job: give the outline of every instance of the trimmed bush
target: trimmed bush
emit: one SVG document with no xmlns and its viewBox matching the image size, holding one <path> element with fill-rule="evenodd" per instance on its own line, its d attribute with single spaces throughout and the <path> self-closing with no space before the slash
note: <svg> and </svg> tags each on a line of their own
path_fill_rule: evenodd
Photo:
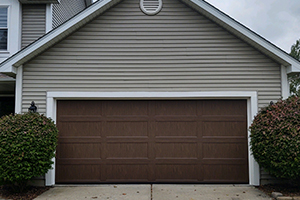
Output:
<svg viewBox="0 0 300 200">
<path fill-rule="evenodd" d="M 288 179 L 293 181 L 300 180 L 300 97 L 292 96 L 285 100 L 281 100 L 274 104 L 261 109 L 255 118 L 250 128 L 251 134 L 251 148 L 254 157 L 261 167 L 265 168 L 271 174 L 278 178 Z"/>
<path fill-rule="evenodd" d="M 25 114 L 20 114 L 4 116 L 0 119 L 0 184 L 7 184 L 16 185 L 21 188 L 24 188 L 29 180 L 37 176 L 43 175 L 50 169 L 53 163 L 51 159 L 55 156 L 55 151 L 57 144 L 57 139 L 58 131 L 53 121 L 46 117 L 37 113 L 27 113 Z"/>
</svg>

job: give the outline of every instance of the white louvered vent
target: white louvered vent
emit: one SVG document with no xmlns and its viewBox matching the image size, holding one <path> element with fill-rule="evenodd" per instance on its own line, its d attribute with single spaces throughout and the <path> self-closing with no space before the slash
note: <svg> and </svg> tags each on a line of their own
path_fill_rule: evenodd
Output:
<svg viewBox="0 0 300 200">
<path fill-rule="evenodd" d="M 154 15 L 161 11 L 162 7 L 162 0 L 140 0 L 140 7 L 143 12 L 148 15 Z"/>
<path fill-rule="evenodd" d="M 54 4 L 60 3 L 60 0 L 19 0 L 20 3 L 27 4 L 45 4 L 56 3 Z"/>
</svg>

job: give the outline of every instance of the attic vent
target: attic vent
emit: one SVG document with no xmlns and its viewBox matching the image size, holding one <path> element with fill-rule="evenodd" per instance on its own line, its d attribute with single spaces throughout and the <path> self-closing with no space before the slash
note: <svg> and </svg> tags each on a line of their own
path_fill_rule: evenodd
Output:
<svg viewBox="0 0 300 200">
<path fill-rule="evenodd" d="M 161 11 L 162 7 L 162 0 L 140 0 L 140 7 L 143 12 L 148 15 L 154 15 Z"/>
</svg>

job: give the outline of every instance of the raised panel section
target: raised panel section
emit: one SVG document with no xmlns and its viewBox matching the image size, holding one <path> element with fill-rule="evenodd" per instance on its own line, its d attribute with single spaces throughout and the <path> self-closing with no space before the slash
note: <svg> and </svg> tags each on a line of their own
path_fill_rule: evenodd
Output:
<svg viewBox="0 0 300 200">
<path fill-rule="evenodd" d="M 203 123 L 203 136 L 213 136 L 217 137 L 232 136 L 237 136 L 246 137 L 246 135 L 247 129 L 246 131 L 247 124 L 244 120 L 244 122 L 236 122 L 232 121 L 228 122 L 229 121 L 224 122 L 220 121 L 207 121 Z"/>
<path fill-rule="evenodd" d="M 127 120 L 129 121 L 124 121 L 110 122 L 112 121 L 107 122 L 106 127 L 106 131 L 108 136 L 111 137 L 131 137 L 144 136 L 144 137 L 148 135 L 147 133 L 148 127 L 148 121 L 131 121 Z"/>
<path fill-rule="evenodd" d="M 139 159 L 140 158 L 148 158 L 148 147 L 147 143 L 133 143 L 127 142 L 125 143 L 108 143 L 106 147 L 107 155 L 107 159 L 111 159 L 112 158 L 116 159 L 135 158 Z"/>
<path fill-rule="evenodd" d="M 184 165 L 178 165 L 174 164 L 170 165 L 156 165 L 155 168 L 155 177 L 157 181 L 162 181 L 162 182 L 166 181 L 170 181 L 170 180 L 175 182 L 178 181 L 187 181 L 185 182 L 193 181 L 197 181 L 199 177 L 197 177 L 198 171 L 202 169 L 200 168 L 196 165 L 188 164 L 188 163 Z"/>
<path fill-rule="evenodd" d="M 158 116 L 170 116 L 174 117 L 179 116 L 196 116 L 196 112 L 195 108 L 196 106 L 196 102 L 194 101 L 179 101 L 173 100 L 175 101 L 165 101 L 157 102 L 155 108 L 155 115 Z"/>
<path fill-rule="evenodd" d="M 150 178 L 148 176 L 149 172 L 149 168 L 148 165 L 137 165 L 131 164 L 129 165 L 120 164 L 116 165 L 107 165 L 106 168 L 106 180 L 109 181 L 121 182 L 140 181 L 146 181 Z"/>
<path fill-rule="evenodd" d="M 70 136 L 74 137 L 78 137 L 83 136 L 83 135 L 88 137 L 93 136 L 101 136 L 102 124 L 102 122 L 89 122 L 75 121 L 77 122 L 69 121 L 63 121 L 60 123 L 59 130 L 59 135 L 62 137 L 66 136 L 70 137 Z"/>
<path fill-rule="evenodd" d="M 192 158 L 197 158 L 197 143 L 188 143 L 179 142 L 175 143 L 156 143 L 155 150 L 155 154 L 156 158 L 164 159 L 173 158 L 183 159 Z"/>
<path fill-rule="evenodd" d="M 237 143 L 235 144 L 229 143 L 231 144 L 224 143 L 226 144 L 218 143 L 205 143 L 207 144 L 203 144 L 203 158 L 209 158 L 216 159 L 220 158 L 224 159 L 229 158 L 237 158 L 244 159 L 248 156 L 246 156 L 247 152 L 247 149 L 245 149 L 246 144 L 241 144 Z"/>
<path fill-rule="evenodd" d="M 118 101 L 111 101 L 109 104 L 109 106 L 107 106 L 105 112 L 106 112 L 108 117 L 113 117 L 124 116 L 128 117 L 137 116 L 147 116 L 148 114 L 148 105 L 147 107 L 148 102 L 146 101 L 122 101 L 121 103 Z"/>
<path fill-rule="evenodd" d="M 225 100 L 221 101 L 216 100 L 212 100 L 208 101 L 204 101 L 203 109 L 204 107 L 203 114 L 208 116 L 212 115 L 225 116 L 235 115 L 236 116 L 242 116 L 247 117 L 243 115 L 245 113 L 247 108 L 244 106 L 244 102 L 237 100 L 229 100 L 231 101 Z"/>
<path fill-rule="evenodd" d="M 73 115 L 77 117 L 80 116 L 86 116 L 84 117 L 82 117 L 82 120 L 87 116 L 93 116 L 93 117 L 102 115 L 102 106 L 103 102 L 99 101 L 58 101 L 59 105 L 57 105 L 61 108 L 56 112 L 58 112 L 58 116 L 63 116 L 66 114 L 69 116 Z"/>
<path fill-rule="evenodd" d="M 70 159 L 75 158 L 85 158 L 83 159 L 92 158 L 100 158 L 101 152 L 101 144 L 97 143 L 66 143 L 61 143 L 59 147 L 59 157 L 63 159 L 66 158 Z"/>
<path fill-rule="evenodd" d="M 59 170 L 56 170 L 56 177 L 59 177 L 61 182 L 66 182 L 64 183 L 73 182 L 77 182 L 81 183 L 90 182 L 90 183 L 95 182 L 99 182 L 101 178 L 100 170 L 98 165 L 91 165 L 87 164 L 81 165 L 73 165 L 75 164 L 70 165 L 66 164 L 67 165 L 60 165 Z"/>
<path fill-rule="evenodd" d="M 197 135 L 197 122 L 195 121 L 183 121 L 185 122 L 179 121 L 157 121 L 155 124 L 156 130 L 155 128 L 155 133 L 157 137 L 174 137 L 178 136 L 183 137 L 196 137 Z"/>
<path fill-rule="evenodd" d="M 217 165 L 203 165 L 203 171 L 204 181 L 208 182 L 217 183 L 231 183 L 240 182 L 248 178 L 246 174 L 248 170 L 246 166 L 237 165 L 233 165 L 227 164 L 219 165 L 215 164 Z"/>
</svg>

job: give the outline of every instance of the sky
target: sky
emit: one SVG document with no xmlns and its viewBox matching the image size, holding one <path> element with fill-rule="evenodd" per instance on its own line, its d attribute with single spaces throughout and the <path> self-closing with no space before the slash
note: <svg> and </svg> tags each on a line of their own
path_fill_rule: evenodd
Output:
<svg viewBox="0 0 300 200">
<path fill-rule="evenodd" d="M 293 44 L 300 38 L 300 0 L 206 0 L 206 1 L 255 32 L 288 53 L 290 53 L 290 49 Z"/>
</svg>

